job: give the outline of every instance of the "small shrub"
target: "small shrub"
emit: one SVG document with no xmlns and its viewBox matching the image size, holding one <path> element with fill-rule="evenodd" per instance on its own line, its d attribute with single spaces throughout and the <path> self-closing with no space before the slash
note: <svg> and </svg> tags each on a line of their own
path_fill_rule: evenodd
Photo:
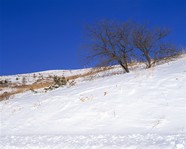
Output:
<svg viewBox="0 0 186 149">
<path fill-rule="evenodd" d="M 70 87 L 74 85 L 75 85 L 75 81 L 69 81 L 69 79 L 68 79 L 63 76 L 62 77 L 54 76 L 53 79 L 53 84 L 50 86 L 46 88 L 44 88 L 45 92 L 56 89 L 60 87 L 62 87 L 68 85 L 68 87 Z"/>
<path fill-rule="evenodd" d="M 69 80 L 64 77 L 65 76 L 61 77 L 54 76 L 53 81 L 54 81 L 54 85 L 59 86 L 59 87 L 62 86 L 66 85 Z"/>
<path fill-rule="evenodd" d="M 5 91 L 2 95 L 1 93 L 0 100 L 0 101 L 5 100 L 11 99 L 9 98 L 14 95 L 11 94 L 11 93 Z"/>
<path fill-rule="evenodd" d="M 1 80 L 0 83 L 1 86 L 8 86 L 11 82 L 7 80 Z"/>
</svg>

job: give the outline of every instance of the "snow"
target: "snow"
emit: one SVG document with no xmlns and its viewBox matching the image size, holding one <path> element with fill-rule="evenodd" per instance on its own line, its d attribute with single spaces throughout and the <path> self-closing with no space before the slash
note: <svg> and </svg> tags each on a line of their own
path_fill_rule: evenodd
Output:
<svg viewBox="0 0 186 149">
<path fill-rule="evenodd" d="M 15 95 L 15 97 L 6 101 L 0 102 L 0 117 L 1 115 L 0 137 L 1 145 L 3 149 L 24 148 L 84 148 L 128 148 L 133 149 L 150 148 L 154 149 L 167 148 L 183 149 L 186 148 L 186 60 L 185 56 L 175 61 L 163 64 L 150 69 L 134 70 L 128 74 L 123 74 L 104 77 L 99 77 L 90 81 L 85 80 L 78 80 L 75 86 L 59 88 L 55 90 L 45 93 L 39 93 L 27 92 Z"/>
<path fill-rule="evenodd" d="M 80 74 L 85 73 L 91 70 L 89 69 L 91 68 L 87 68 L 85 69 L 69 70 L 51 70 L 39 72 L 30 73 L 24 74 L 20 74 L 5 76 L 0 76 L 0 80 L 6 80 L 19 85 L 20 84 L 22 84 L 23 80 L 24 77 L 25 79 L 25 84 L 31 84 L 37 81 L 38 79 L 45 78 L 52 76 L 64 76 L 66 77 Z"/>
<path fill-rule="evenodd" d="M 132 135 L 125 135 L 127 136 L 119 135 L 70 135 L 56 136 L 58 135 L 52 136 L 9 136 L 3 137 L 2 142 L 2 144 L 4 148 L 13 149 L 23 149 L 27 148 L 32 149 L 62 149 L 60 148 L 67 149 L 73 149 L 77 148 L 82 149 L 119 149 L 160 149 L 158 148 L 167 149 L 183 149 L 186 144 L 185 140 L 186 136 L 182 135 L 162 135 L 148 134 L 144 135 L 138 134 Z"/>
</svg>

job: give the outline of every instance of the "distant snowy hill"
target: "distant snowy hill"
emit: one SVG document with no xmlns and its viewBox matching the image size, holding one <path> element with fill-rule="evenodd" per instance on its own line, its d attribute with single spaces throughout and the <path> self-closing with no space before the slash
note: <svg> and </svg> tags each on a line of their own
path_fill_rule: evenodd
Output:
<svg viewBox="0 0 186 149">
<path fill-rule="evenodd" d="M 186 57 L 184 56 L 176 60 L 162 64 L 150 69 L 134 70 L 129 74 L 109 75 L 104 77 L 100 74 L 102 77 L 97 77 L 90 79 L 82 79 L 76 80 L 76 85 L 71 87 L 65 87 L 44 93 L 43 92 L 35 93 L 29 91 L 15 95 L 14 98 L 0 102 L 0 137 L 0 145 L 2 149 L 15 149 L 19 148 L 23 149 L 27 148 L 36 149 L 48 149 L 81 148 L 108 149 L 112 148 L 131 149 L 142 149 L 146 148 L 153 149 L 182 149 L 186 148 Z M 61 75 L 62 71 L 50 71 L 44 74 L 57 74 Z M 81 73 L 81 69 L 71 73 L 77 74 Z M 88 71 L 86 69 L 82 71 Z"/>
</svg>

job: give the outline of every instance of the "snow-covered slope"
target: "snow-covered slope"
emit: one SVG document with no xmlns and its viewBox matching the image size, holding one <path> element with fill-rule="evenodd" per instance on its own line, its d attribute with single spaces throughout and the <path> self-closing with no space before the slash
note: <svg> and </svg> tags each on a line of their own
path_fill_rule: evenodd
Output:
<svg viewBox="0 0 186 149">
<path fill-rule="evenodd" d="M 24 80 L 24 84 L 31 84 L 35 82 L 39 79 L 44 79 L 48 78 L 52 76 L 65 76 L 65 77 L 77 75 L 88 72 L 89 70 L 90 72 L 90 68 L 86 68 L 86 69 L 69 70 L 51 70 L 39 72 L 23 74 L 19 74 L 6 76 L 0 76 L 0 81 L 2 80 L 6 80 L 11 82 L 12 83 L 16 83 L 14 84 L 19 85 L 23 84 L 23 80 Z"/>
<path fill-rule="evenodd" d="M 186 145 L 186 66 L 186 57 L 182 57 L 175 61 L 163 64 L 147 70 L 135 70 L 128 74 L 115 75 L 102 78 L 94 79 L 90 81 L 78 81 L 76 85 L 69 88 L 66 87 L 57 89 L 46 93 L 38 93 L 28 92 L 16 95 L 15 98 L 5 101 L 0 102 L 0 113 L 1 119 L 0 133 L 3 148 L 63 148 L 152 148 L 175 148 L 183 149 Z"/>
</svg>

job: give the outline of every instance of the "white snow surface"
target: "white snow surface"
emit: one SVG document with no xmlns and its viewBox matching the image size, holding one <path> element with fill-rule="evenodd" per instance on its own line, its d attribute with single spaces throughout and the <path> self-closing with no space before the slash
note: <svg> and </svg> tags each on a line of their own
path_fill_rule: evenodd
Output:
<svg viewBox="0 0 186 149">
<path fill-rule="evenodd" d="M 144 149 L 148 148 L 153 149 L 182 149 L 186 148 L 186 58 L 185 56 L 174 61 L 160 65 L 150 69 L 134 70 L 130 73 L 97 78 L 92 80 L 79 80 L 75 86 L 59 88 L 55 90 L 45 93 L 38 93 L 28 92 L 17 94 L 14 98 L 0 102 L 0 141 L 2 149 L 16 149 L 20 148 L 39 149 L 74 149 L 79 148 L 109 149 L 116 148 Z"/>
</svg>

